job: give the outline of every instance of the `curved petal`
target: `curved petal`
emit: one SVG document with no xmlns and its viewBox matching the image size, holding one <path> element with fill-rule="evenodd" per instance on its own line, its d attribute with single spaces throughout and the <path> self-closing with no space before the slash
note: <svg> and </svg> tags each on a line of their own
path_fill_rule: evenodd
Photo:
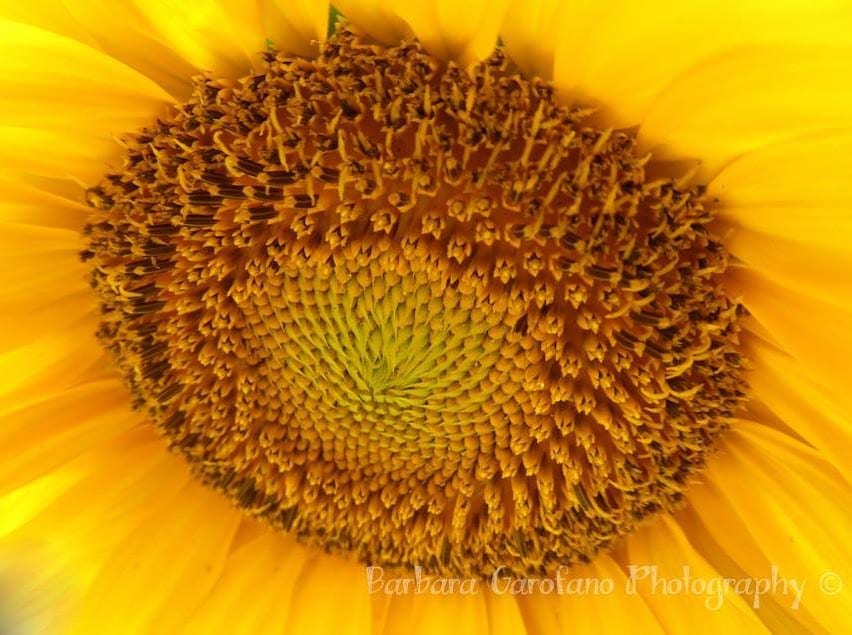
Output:
<svg viewBox="0 0 852 635">
<path fill-rule="evenodd" d="M 753 422 L 737 421 L 723 439 L 717 456 L 712 457 L 703 484 L 697 484 L 686 493 L 690 506 L 713 539 L 730 558 L 753 579 L 769 577 L 776 580 L 770 591 L 780 605 L 795 619 L 806 620 L 808 615 L 830 633 L 849 631 L 852 612 L 852 591 L 848 583 L 852 575 L 852 554 L 845 536 L 852 519 L 852 492 L 843 479 L 810 448 L 771 428 Z M 838 576 L 847 584 L 841 590 L 826 585 L 826 576 Z"/>
<path fill-rule="evenodd" d="M 712 631 L 744 633 L 768 633 L 750 606 L 731 589 L 724 586 L 720 575 L 689 543 L 682 529 L 668 516 L 662 516 L 626 539 L 625 545 L 628 561 L 628 586 L 644 598 L 667 632 L 688 632 L 694 624 L 700 624 Z"/>
<path fill-rule="evenodd" d="M 852 126 L 852 88 L 836 79 L 852 75 L 852 46 L 769 44 L 732 50 L 709 59 L 685 72 L 671 83 L 654 99 L 640 125 L 638 146 L 641 151 L 651 151 L 655 159 L 695 158 L 701 162 L 701 176 L 706 178 L 740 155 L 780 140 L 820 130 Z"/>
<path fill-rule="evenodd" d="M 745 228 L 738 228 L 725 237 L 725 244 L 729 252 L 745 265 L 738 267 L 737 274 L 740 278 L 749 280 L 747 286 L 759 286 L 765 281 L 847 311 L 852 310 L 852 251 L 848 248 L 825 244 L 821 246 L 780 238 Z M 835 230 L 827 230 L 827 234 L 848 238 L 852 233 L 845 232 L 840 222 Z"/>
<path fill-rule="evenodd" d="M 371 604 L 366 585 L 363 566 L 354 561 L 315 552 L 315 557 L 305 565 L 297 582 L 284 632 L 301 633 L 311 632 L 320 635 L 353 635 L 370 632 Z M 347 597 L 347 611 L 338 611 L 337 600 L 343 597 Z"/>
<path fill-rule="evenodd" d="M 330 6 L 326 0 L 257 0 L 259 31 L 279 50 L 300 55 L 315 55 L 319 44 L 325 40 L 329 30 Z"/>
<path fill-rule="evenodd" d="M 0 186 L 3 192 L 3 197 L 0 201 L 0 223 L 62 229 L 71 231 L 67 235 L 69 248 L 77 249 L 79 245 L 79 233 L 82 229 L 90 209 L 83 203 L 82 191 L 78 190 L 74 193 L 80 197 L 73 199 L 51 193 L 14 179 L 0 179 Z"/>
<path fill-rule="evenodd" d="M 454 0 L 418 0 L 411 2 L 396 1 L 388 3 L 372 2 L 348 2 L 335 3 L 346 17 L 369 34 L 387 44 L 398 42 L 407 33 L 406 24 L 430 53 L 440 58 L 455 60 L 463 64 L 470 64 L 488 57 L 496 46 L 498 33 L 508 1 L 472 0 L 468 2 L 458 2 Z"/>
<path fill-rule="evenodd" d="M 802 248 L 813 247 L 813 252 L 828 247 L 838 250 L 849 250 L 849 236 L 852 231 L 852 145 L 852 130 L 831 130 L 785 140 L 748 153 L 727 165 L 708 185 L 708 196 L 719 199 L 720 217 L 735 226 L 801 244 Z"/>
<path fill-rule="evenodd" d="M 186 623 L 175 619 L 170 603 L 161 606 L 153 623 L 157 632 L 172 632 L 180 627 L 182 633 L 278 633 L 282 632 L 341 633 L 369 633 L 371 621 L 371 602 L 366 590 L 363 567 L 354 562 L 323 554 L 298 544 L 293 538 L 256 524 L 249 530 L 250 538 L 242 543 L 237 536 L 233 542 L 233 547 L 215 584 Z M 348 597 L 346 612 L 337 610 L 338 597 Z"/>
<path fill-rule="evenodd" d="M 80 260 L 81 239 L 79 233 L 88 209 L 80 203 L 48 193 L 14 179 L 0 179 L 3 197 L 0 201 L 0 353 L 27 344 L 46 334 L 59 331 L 92 315 L 95 309 L 95 299 L 86 285 L 87 267 Z"/>
<path fill-rule="evenodd" d="M 753 361 L 755 368 L 749 376 L 751 394 L 763 403 L 798 434 L 822 453 L 846 478 L 852 485 L 852 429 L 849 425 L 852 417 L 821 385 L 805 375 L 794 359 L 762 342 L 756 342 L 749 350 L 749 358 Z"/>
<path fill-rule="evenodd" d="M 25 525 L 77 482 L 81 477 L 79 469 L 68 470 L 56 469 L 16 487 L 9 492 L 0 494 L 0 540 L 20 527 Z M 7 488 L 0 486 L 0 492 Z M 5 483 L 0 476 L 0 482 Z"/>
<path fill-rule="evenodd" d="M 118 623 L 127 631 L 170 632 L 157 629 L 159 623 L 180 625 L 193 611 L 207 594 L 220 575 L 241 517 L 222 496 L 192 481 L 172 496 L 165 496 L 152 511 L 151 523 L 155 523 L 157 529 L 154 533 L 149 522 L 143 522 L 118 545 L 104 562 L 81 604 L 72 632 L 84 633 L 105 632 Z"/>
<path fill-rule="evenodd" d="M 82 207 L 63 199 L 29 188 L 17 189 L 12 183 L 4 182 L 10 197 L 0 203 L 0 375 L 3 379 L 0 391 L 0 410 L 19 405 L 27 393 L 40 398 L 57 394 L 91 369 L 96 360 L 103 359 L 103 351 L 93 337 L 97 327 L 95 299 L 86 285 L 87 269 L 79 259 L 80 239 L 73 226 L 81 224 Z M 27 194 L 21 200 L 15 201 L 15 192 Z M 4 222 L 6 218 L 22 222 Z M 48 382 L 39 385 L 37 378 Z"/>
<path fill-rule="evenodd" d="M 422 594 L 412 593 L 395 596 L 392 600 L 383 632 L 387 635 L 398 633 L 410 633 L 414 635 L 430 635 L 434 633 L 452 632 L 471 633 L 487 633 L 489 626 L 485 601 L 481 591 L 473 594 L 441 593 L 434 594 L 427 592 Z"/>
<path fill-rule="evenodd" d="M 738 270 L 732 270 L 727 276 L 729 286 L 742 295 L 744 304 L 753 317 L 781 349 L 790 354 L 812 380 L 824 386 L 827 391 L 843 403 L 850 404 L 848 360 L 852 351 L 852 336 L 849 332 L 849 325 L 852 321 L 852 312 L 804 295 L 766 279 L 757 279 Z"/>
<path fill-rule="evenodd" d="M 508 595 L 498 595 L 486 588 L 483 592 L 488 613 L 489 635 L 524 635 L 526 631 L 521 610 L 515 597 Z"/>
<path fill-rule="evenodd" d="M 0 17 L 39 28 L 77 41 L 93 49 L 99 50 L 150 78 L 175 98 L 186 98 L 191 90 L 190 78 L 199 72 L 190 63 L 158 40 L 154 29 L 131 2 L 112 3 L 107 0 L 81 0 L 71 3 L 60 0 L 41 0 L 37 3 L 24 4 L 13 0 L 0 0 Z"/>
<path fill-rule="evenodd" d="M 316 43 L 323 40 L 327 31 L 328 3 L 320 0 L 299 0 L 284 3 L 280 0 L 220 0 L 186 3 L 151 0 L 115 3 L 107 0 L 77 0 L 71 3 L 60 0 L 41 0 L 35 7 L 10 0 L 0 0 L 0 16 L 72 38 L 98 49 L 151 78 L 176 98 L 186 98 L 190 87 L 190 77 L 206 70 L 221 76 L 235 77 L 246 74 L 269 44 L 290 53 L 312 55 L 316 53 Z"/>
<path fill-rule="evenodd" d="M 86 453 L 89 449 L 131 427 L 140 418 L 130 410 L 125 389 L 117 379 L 89 384 L 44 397 L 35 402 L 21 405 L 0 415 L 0 442 L 8 456 L 0 469 L 0 493 L 5 493 L 49 473 L 54 469 Z"/>
<path fill-rule="evenodd" d="M 117 436 L 106 442 L 93 444 L 91 449 L 53 468 L 51 473 L 63 486 L 59 492 L 47 491 L 50 500 L 39 502 L 40 510 L 33 516 L 16 514 L 19 524 L 0 539 L 0 562 L 18 561 L 23 576 L 18 578 L 14 589 L 20 607 L 26 606 L 31 617 L 46 632 L 67 632 L 69 623 L 82 595 L 95 577 L 112 549 L 147 519 L 153 504 L 171 500 L 171 492 L 185 484 L 188 476 L 185 466 L 168 454 L 149 428 L 139 428 L 122 432 L 119 425 L 114 432 Z M 30 488 L 30 495 L 40 493 Z"/>
<path fill-rule="evenodd" d="M 260 536 L 231 552 L 220 576 L 210 593 L 183 627 L 187 634 L 210 635 L 217 633 L 240 635 L 251 635 L 283 632 L 290 612 L 295 585 L 303 569 L 310 558 L 310 552 L 296 543 L 293 539 L 267 529 Z"/>
<path fill-rule="evenodd" d="M 64 251 L 48 252 L 19 256 L 4 254 L 0 261 L 0 354 L 13 353 L 15 349 L 31 346 L 38 340 L 46 342 L 51 338 L 58 345 L 56 352 L 75 352 L 84 356 L 88 353 L 100 355 L 96 342 L 90 337 L 97 329 L 95 298 L 85 283 L 86 273 L 75 251 L 70 253 Z M 67 333 L 84 333 L 83 339 L 75 343 L 67 339 Z M 18 235 L 37 235 L 42 232 L 14 232 Z M 34 365 L 50 360 L 33 359 Z M 11 381 L 3 387 L 9 390 L 15 382 Z M 48 354 L 46 347 L 41 354 Z M 94 347 L 90 352 L 86 347 Z"/>
<path fill-rule="evenodd" d="M 677 513 L 677 520 L 690 542 L 698 552 L 722 576 L 734 581 L 748 581 L 755 572 L 771 572 L 771 566 L 767 561 L 751 569 L 752 575 L 740 566 L 723 547 L 719 545 L 705 526 L 692 506 L 688 505 Z M 790 598 L 785 596 L 783 587 L 779 586 L 760 597 L 760 605 L 754 608 L 755 613 L 771 633 L 788 633 L 792 635 L 809 635 L 822 630 L 805 607 L 792 608 Z M 707 512 L 720 524 L 735 532 L 742 526 L 742 521 L 735 517 L 724 516 L 718 508 L 712 508 Z M 744 596 L 748 590 L 744 583 L 740 583 Z"/>
<path fill-rule="evenodd" d="M 799 236 L 799 230 L 805 230 L 804 224 L 794 230 L 786 224 L 796 220 L 793 210 L 781 210 L 781 224 L 750 224 L 756 220 L 745 213 L 753 206 L 774 205 L 804 205 L 838 203 L 852 203 L 852 183 L 848 180 L 850 162 L 849 153 L 852 148 L 852 129 L 834 129 L 784 140 L 767 146 L 740 158 L 728 165 L 708 185 L 708 194 L 720 197 L 725 215 L 752 228 L 765 231 L 776 230 L 789 237 Z"/>
<path fill-rule="evenodd" d="M 23 176 L 54 177 L 93 184 L 107 169 L 107 160 L 117 158 L 120 147 L 107 128 L 102 128 L 102 132 L 84 132 L 70 130 L 61 132 L 54 130 L 2 125 L 0 129 L 0 159 L 4 172 Z"/>
<path fill-rule="evenodd" d="M 185 3 L 165 0 L 135 0 L 136 8 L 152 26 L 155 37 L 198 69 L 233 77 L 246 74 L 259 60 L 258 54 L 267 48 L 268 43 L 278 49 L 291 53 L 310 55 L 316 54 L 318 43 L 324 40 L 327 31 L 328 3 L 315 0 L 300 0 L 285 3 L 281 0 L 239 1 L 203 0 Z"/>
<path fill-rule="evenodd" d="M 650 634 L 665 632 L 662 625 L 644 599 L 637 593 L 630 593 L 627 584 L 628 580 L 623 570 L 609 554 L 600 554 L 591 564 L 571 567 L 563 579 L 562 594 L 547 594 L 537 593 L 517 595 L 528 633 L 535 634 L 609 633 L 637 632 Z"/>
<path fill-rule="evenodd" d="M 120 153 L 115 138 L 148 122 L 170 99 L 168 94 L 154 82 L 102 52 L 71 39 L 31 26 L 0 19 L 0 117 L 4 123 L 0 131 L 0 165 L 3 173 L 79 179 L 90 183 L 103 173 L 107 161 Z"/>
<path fill-rule="evenodd" d="M 525 74 L 549 80 L 553 78 L 554 51 L 566 24 L 563 14 L 569 10 L 570 3 L 559 2 L 559 0 L 532 0 L 522 3 L 512 3 L 507 10 L 500 32 L 508 55 L 520 68 Z"/>
<path fill-rule="evenodd" d="M 41 302 L 50 302 L 64 297 L 85 288 L 85 266 L 79 261 L 80 239 L 79 234 L 69 229 L 53 227 L 43 227 L 13 223 L 0 222 L 0 263 L 7 272 L 9 285 L 3 286 L 0 306 L 18 303 L 25 310 L 31 309 L 32 305 L 21 302 L 22 298 L 41 295 Z M 62 269 L 66 278 L 64 288 L 56 288 L 56 295 L 47 295 L 44 289 L 27 289 L 26 285 L 33 281 L 17 279 L 17 285 L 13 274 L 19 271 L 18 267 L 32 265 L 34 270 L 39 269 L 47 273 L 51 267 L 62 264 Z"/>
<path fill-rule="evenodd" d="M 50 331 L 26 343 L 0 353 L 0 414 L 34 399 L 45 398 L 45 387 L 49 387 L 49 394 L 56 394 L 67 388 L 77 385 L 88 376 L 102 378 L 109 376 L 111 368 L 106 361 L 105 353 L 95 340 L 96 322 L 88 312 L 82 318 L 72 319 L 62 323 L 65 328 Z"/>
<path fill-rule="evenodd" d="M 402 3 L 396 2 L 384 2 L 380 0 L 339 0 L 333 4 L 353 26 L 361 30 L 373 38 L 386 45 L 393 45 L 410 38 L 414 37 L 414 33 L 399 12 Z"/>
<path fill-rule="evenodd" d="M 793 43 L 850 42 L 852 15 L 849 5 L 841 0 L 818 0 L 814 2 L 764 2 L 760 0 L 701 0 L 677 3 L 666 0 L 619 0 L 603 3 L 592 0 L 578 0 L 566 4 L 558 18 L 560 24 L 554 54 L 554 79 L 562 92 L 581 101 L 603 106 L 611 117 L 610 125 L 626 127 L 643 122 L 652 103 L 665 88 L 679 77 L 687 77 L 695 66 L 710 58 L 744 46 L 770 42 Z M 712 101 L 719 86 L 706 85 L 702 94 Z"/>
</svg>

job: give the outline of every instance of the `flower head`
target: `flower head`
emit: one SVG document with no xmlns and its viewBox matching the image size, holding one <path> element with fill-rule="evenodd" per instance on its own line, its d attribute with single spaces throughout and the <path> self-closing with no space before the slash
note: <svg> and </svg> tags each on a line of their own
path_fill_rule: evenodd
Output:
<svg viewBox="0 0 852 635">
<path fill-rule="evenodd" d="M 679 630 L 696 618 L 735 630 L 837 629 L 850 603 L 841 586 L 851 560 L 835 532 L 848 524 L 848 399 L 838 363 L 848 348 L 848 178 L 852 99 L 832 78 L 851 69 L 848 10 L 839 6 L 718 6 L 698 20 L 699 7 L 646 6 L 539 3 L 515 8 L 484 3 L 344 4 L 326 36 L 327 5 L 207 2 L 183 8 L 142 0 L 116 8 L 120 30 L 90 11 L 2 8 L 3 45 L 17 50 L 0 65 L 11 86 L 5 109 L 4 235 L 15 273 L 2 283 L 12 331 L 3 341 L 0 438 L 15 456 L 0 472 L 1 503 L 11 519 L 0 533 L 0 577 L 46 570 L 41 611 L 30 612 L 56 629 L 95 633 L 116 622 L 134 631 L 334 632 L 344 623 L 355 632 L 427 632 L 449 621 L 468 630 L 549 633 L 599 619 L 623 630 Z M 416 577 L 404 598 L 388 591 L 393 576 Z M 332 604 L 340 594 L 355 598 L 352 617 L 338 615 Z M 591 593 L 581 580 L 609 580 Z"/>
</svg>

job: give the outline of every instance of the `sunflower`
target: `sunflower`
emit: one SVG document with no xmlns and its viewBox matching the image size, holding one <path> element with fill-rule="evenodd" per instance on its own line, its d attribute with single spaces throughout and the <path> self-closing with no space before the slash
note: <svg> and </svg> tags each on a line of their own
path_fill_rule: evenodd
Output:
<svg viewBox="0 0 852 635">
<path fill-rule="evenodd" d="M 852 276 L 852 12 L 845 2 L 489 2 L 320 2 L 41 0 L 0 4 L 2 295 L 0 322 L 0 622 L 3 632 L 149 633 L 444 633 L 690 632 L 698 623 L 727 632 L 847 632 L 852 614 L 850 530 L 852 455 L 848 366 Z"/>
</svg>

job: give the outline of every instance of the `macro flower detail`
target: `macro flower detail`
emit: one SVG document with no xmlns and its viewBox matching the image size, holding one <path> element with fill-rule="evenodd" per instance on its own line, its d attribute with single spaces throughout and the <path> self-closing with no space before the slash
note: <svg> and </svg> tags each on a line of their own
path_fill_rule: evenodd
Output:
<svg viewBox="0 0 852 635">
<path fill-rule="evenodd" d="M 236 82 L 199 81 L 191 101 L 130 140 L 125 169 L 89 192 L 89 202 L 100 210 L 87 227 L 94 285 L 103 299 L 101 337 L 118 358 L 137 399 L 204 480 L 227 493 L 243 508 L 322 547 L 355 554 L 368 564 L 423 566 L 433 572 L 488 576 L 499 567 L 527 575 L 590 558 L 650 512 L 670 509 L 743 398 L 736 304 L 727 298 L 718 277 L 727 268 L 724 247 L 706 228 L 713 216 L 698 189 L 687 190 L 670 179 L 647 180 L 629 133 L 585 127 L 582 114 L 556 104 L 551 86 L 511 73 L 499 52 L 472 70 L 444 66 L 415 43 L 389 48 L 364 43 L 343 29 L 326 43 L 315 62 L 268 53 L 264 72 Z"/>
<path fill-rule="evenodd" d="M 341 1 L 339 11 L 318 0 L 204 0 L 189 4 L 152 0 L 0 3 L 0 448 L 0 631 L 27 633 L 263 633 L 356 634 L 657 632 L 844 632 L 852 614 L 852 556 L 844 534 L 852 524 L 852 410 L 845 367 L 850 350 L 852 93 L 839 78 L 852 76 L 852 14 L 845 2 L 614 2 Z"/>
</svg>

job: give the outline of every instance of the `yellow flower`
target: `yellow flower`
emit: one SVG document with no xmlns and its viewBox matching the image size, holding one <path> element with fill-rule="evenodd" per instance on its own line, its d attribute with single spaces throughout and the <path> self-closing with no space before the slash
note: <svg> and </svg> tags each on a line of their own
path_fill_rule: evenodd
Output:
<svg viewBox="0 0 852 635">
<path fill-rule="evenodd" d="M 0 448 L 0 624 L 23 632 L 132 633 L 444 633 L 688 632 L 699 625 L 728 632 L 845 632 L 852 614 L 850 528 L 852 452 L 848 366 L 852 273 L 852 12 L 845 2 L 496 2 L 340 2 L 345 20 L 329 28 L 327 3 L 262 1 L 4 2 L 0 3 L 0 259 Z"/>
</svg>

